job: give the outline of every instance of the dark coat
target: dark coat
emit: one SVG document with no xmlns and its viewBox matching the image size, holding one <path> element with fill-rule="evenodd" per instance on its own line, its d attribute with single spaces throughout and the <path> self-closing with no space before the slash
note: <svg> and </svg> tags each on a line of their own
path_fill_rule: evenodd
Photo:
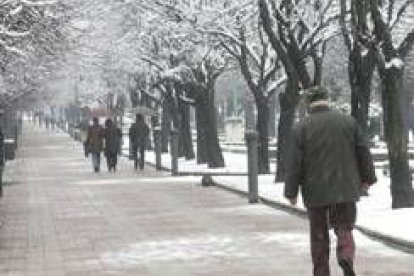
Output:
<svg viewBox="0 0 414 276">
<path fill-rule="evenodd" d="M 149 132 L 149 128 L 147 124 L 143 121 L 139 121 L 132 124 L 129 130 L 129 135 L 131 146 L 136 147 L 145 147 L 147 140 L 147 139 Z"/>
<path fill-rule="evenodd" d="M 100 125 L 96 126 L 94 125 L 89 127 L 87 137 L 86 144 L 89 152 L 94 153 L 98 153 L 102 151 L 103 150 L 103 146 L 104 130 Z"/>
<path fill-rule="evenodd" d="M 358 127 L 354 119 L 350 116 L 331 109 L 327 106 L 320 106 L 314 108 L 310 115 L 301 122 L 296 125 L 292 131 L 291 141 L 286 170 L 285 196 L 290 199 L 297 196 L 300 186 L 304 202 L 306 207 L 319 207 L 339 203 L 354 202 L 358 201 L 360 187 L 362 183 L 374 184 L 376 180 L 374 167 L 368 144 Z"/>
<path fill-rule="evenodd" d="M 118 154 L 120 148 L 122 136 L 121 130 L 112 124 L 111 126 L 105 128 L 104 132 L 105 146 L 105 154 Z"/>
<path fill-rule="evenodd" d="M 5 162 L 5 150 L 4 141 L 4 137 L 1 127 L 0 130 L 0 170 L 3 166 L 4 168 Z"/>
</svg>

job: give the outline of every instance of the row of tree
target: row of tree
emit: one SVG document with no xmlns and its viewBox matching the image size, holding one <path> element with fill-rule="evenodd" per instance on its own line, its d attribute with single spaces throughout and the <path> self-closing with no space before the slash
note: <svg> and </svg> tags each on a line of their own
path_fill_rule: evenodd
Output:
<svg viewBox="0 0 414 276">
<path fill-rule="evenodd" d="M 26 0 L 13 0 L 9 1 L 1 1 L 0 8 L 0 107 L 9 110 L 15 110 L 20 107 L 23 108 L 30 103 L 42 101 L 49 96 L 42 92 L 42 86 L 50 76 L 56 64 L 57 56 L 66 48 L 63 26 L 65 19 L 64 14 L 65 6 L 52 1 Z"/>
<path fill-rule="evenodd" d="M 26 75 L 37 76 L 33 84 L 28 77 L 22 82 L 31 90 L 45 83 L 38 76 L 47 76 L 58 63 L 76 79 L 82 74 L 84 89 L 94 96 L 103 97 L 96 91 L 110 92 L 109 105 L 121 108 L 124 104 L 115 103 L 114 98 L 125 102 L 125 90 L 134 105 L 144 105 L 161 111 L 160 122 L 153 120 L 153 125 L 161 124 L 164 150 L 167 150 L 169 131 L 173 128 L 180 130 L 180 156 L 195 158 L 190 125 L 190 107 L 195 109 L 197 134 L 197 161 L 215 167 L 225 166 L 218 138 L 215 99 L 215 85 L 218 78 L 228 70 L 240 70 L 254 99 L 257 113 L 256 124 L 260 142 L 259 155 L 259 169 L 261 173 L 269 173 L 269 121 L 271 96 L 278 92 L 280 108 L 276 181 L 283 181 L 285 152 L 288 147 L 290 130 L 297 116 L 304 116 L 300 101 L 301 91 L 316 85 L 326 85 L 332 77 L 325 73 L 326 69 L 337 66 L 335 56 L 328 50 L 334 46 L 347 52 L 347 60 L 339 62 L 347 64 L 352 113 L 362 128 L 366 130 L 373 80 L 379 77 L 384 118 L 385 138 L 388 146 L 391 174 L 391 191 L 394 208 L 414 206 L 414 195 L 408 163 L 408 105 L 411 101 L 411 94 L 402 86 L 405 64 L 414 43 L 413 17 L 414 13 L 413 0 L 179 0 L 162 1 L 158 0 L 124 1 L 96 0 L 70 0 L 65 5 L 44 1 L 15 0 L 10 8 L 1 6 L 0 11 L 12 18 L 24 17 L 23 25 L 7 23 L 0 33 L 0 39 L 9 35 L 7 46 L 0 49 L 9 51 L 1 58 L 31 52 L 30 62 L 12 58 L 21 63 Z M 36 19 L 31 21 L 26 12 L 35 11 Z M 11 75 L 17 66 L 9 66 L 7 75 Z M 16 47 L 17 43 L 30 50 L 25 52 Z M 10 86 L 21 92 L 25 90 L 14 84 Z M 66 43 L 60 43 L 64 31 Z M 13 64 L 9 60 L 1 64 Z"/>
<path fill-rule="evenodd" d="M 269 100 L 273 93 L 279 93 L 280 115 L 278 136 L 277 181 L 284 180 L 284 161 L 291 128 L 298 110 L 301 117 L 300 92 L 323 82 L 327 48 L 331 41 L 340 42 L 348 49 L 348 60 L 349 84 L 351 88 L 351 113 L 366 132 L 373 77 L 376 73 L 379 77 L 384 118 L 385 137 L 388 147 L 391 176 L 391 191 L 394 208 L 414 206 L 414 196 L 408 162 L 408 112 L 411 95 L 402 88 L 405 61 L 414 45 L 414 31 L 411 23 L 414 13 L 412 0 L 388 1 L 373 0 L 307 1 L 272 0 L 239 1 L 141 1 L 137 3 L 123 3 L 124 11 L 139 10 L 137 15 L 128 14 L 125 19 L 139 22 L 135 30 L 127 29 L 122 33 L 123 41 L 131 47 L 130 41 L 134 41 L 133 55 L 140 66 L 133 71 L 136 83 L 131 92 L 153 99 L 163 110 L 162 124 L 166 134 L 170 128 L 170 119 L 174 128 L 181 130 L 182 156 L 193 157 L 185 151 L 192 148 L 188 117 L 188 106 L 195 106 L 197 121 L 197 160 L 215 167 L 224 165 L 217 135 L 216 113 L 214 105 L 215 81 L 228 68 L 239 68 L 255 100 L 257 112 L 256 124 L 260 142 L 259 155 L 259 169 L 261 173 L 269 173 L 268 125 L 269 121 Z"/>
</svg>

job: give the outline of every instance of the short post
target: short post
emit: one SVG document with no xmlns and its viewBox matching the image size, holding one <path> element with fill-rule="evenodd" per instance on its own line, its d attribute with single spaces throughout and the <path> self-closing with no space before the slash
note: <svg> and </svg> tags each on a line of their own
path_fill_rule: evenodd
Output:
<svg viewBox="0 0 414 276">
<path fill-rule="evenodd" d="M 208 187 L 214 185 L 214 182 L 211 175 L 203 175 L 202 178 L 202 187 Z"/>
<path fill-rule="evenodd" d="M 176 130 L 175 128 L 171 130 L 171 139 L 170 143 L 171 155 L 171 171 L 174 176 L 178 175 L 178 150 L 179 146 L 178 135 L 179 134 L 177 128 Z"/>
<path fill-rule="evenodd" d="M 247 146 L 248 154 L 248 199 L 249 203 L 259 203 L 258 188 L 258 135 L 256 131 L 250 130 L 252 131 L 246 131 L 245 138 Z"/>
<path fill-rule="evenodd" d="M 162 167 L 161 162 L 161 130 L 159 127 L 155 127 L 157 128 L 154 128 L 154 138 L 155 156 L 156 170 L 159 171 L 160 171 Z"/>
</svg>

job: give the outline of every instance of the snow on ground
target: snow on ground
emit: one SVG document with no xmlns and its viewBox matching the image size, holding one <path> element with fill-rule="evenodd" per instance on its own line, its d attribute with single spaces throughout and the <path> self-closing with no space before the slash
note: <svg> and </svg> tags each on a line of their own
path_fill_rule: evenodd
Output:
<svg viewBox="0 0 414 276">
<path fill-rule="evenodd" d="M 358 217 L 357 224 L 365 228 L 385 235 L 414 243 L 414 208 L 409 209 L 395 210 L 391 210 L 390 180 L 388 176 L 384 175 L 382 169 L 377 169 L 377 176 L 379 180 L 371 189 L 369 197 L 363 197 L 358 204 Z M 247 173 L 247 157 L 245 154 L 224 152 L 226 167 L 217 169 L 208 169 L 206 165 L 197 165 L 195 160 L 187 161 L 183 159 L 179 159 L 179 172 L 196 173 L 219 173 Z M 274 183 L 274 175 L 259 175 L 259 192 L 262 197 L 287 205 L 288 203 L 283 196 L 283 183 Z M 247 191 L 247 176 L 214 176 L 214 180 L 219 183 L 238 190 Z M 167 154 L 163 154 L 162 159 L 163 166 L 167 168 L 171 168 L 171 157 Z M 154 152 L 148 151 L 146 157 L 146 162 L 155 163 L 155 156 Z M 302 202 L 299 202 L 297 208 L 304 209 Z M 271 171 L 275 171 L 275 164 L 271 164 Z M 379 166 L 383 163 L 375 163 Z"/>
<path fill-rule="evenodd" d="M 179 158 L 179 172 L 186 173 L 217 173 L 222 174 L 226 173 L 239 174 L 247 174 L 247 155 L 242 153 L 222 152 L 225 160 L 226 167 L 222 168 L 208 168 L 207 164 L 197 164 L 196 159 L 190 160 L 185 160 L 185 158 Z M 162 163 L 163 167 L 170 169 L 171 167 L 171 157 L 169 153 L 162 153 Z M 145 157 L 146 161 L 150 163 L 155 164 L 155 151 L 147 151 Z M 272 172 L 276 170 L 276 166 L 275 162 L 270 164 Z M 128 156 L 128 149 L 123 148 L 123 153 Z"/>
<path fill-rule="evenodd" d="M 357 225 L 361 226 L 365 228 L 382 234 L 388 236 L 411 242 L 414 242 L 414 224 L 412 218 L 414 218 L 414 209 L 391 210 L 391 199 L 389 185 L 389 178 L 384 176 L 378 170 L 377 174 L 379 179 L 378 183 L 371 188 L 369 197 L 363 197 L 358 204 L 358 216 Z M 259 192 L 262 197 L 287 205 L 287 201 L 283 196 L 283 183 L 274 183 L 274 175 L 264 175 L 259 177 Z M 218 176 L 213 178 L 218 183 L 240 190 L 247 191 L 247 177 L 239 176 Z M 300 201 L 296 208 L 304 210 L 304 204 Z"/>
<path fill-rule="evenodd" d="M 218 259 L 241 259 L 266 257 L 267 251 L 262 249 L 268 247 L 270 251 L 276 246 L 288 249 L 293 249 L 300 254 L 308 254 L 309 242 L 309 237 L 307 233 L 302 232 L 252 232 L 248 233 L 212 234 L 193 235 L 182 237 L 150 240 L 127 245 L 119 250 L 105 252 L 101 257 L 101 261 L 111 268 L 118 268 L 133 267 L 138 264 L 154 262 L 160 261 L 164 262 L 181 261 L 202 261 L 206 263 L 213 262 Z M 397 258 L 396 251 L 371 240 L 356 232 L 355 237 L 357 245 L 367 250 L 389 257 Z M 335 246 L 336 242 L 331 242 L 331 250 L 335 252 Z M 331 240 L 335 241 L 335 237 L 331 232 Z"/>
</svg>

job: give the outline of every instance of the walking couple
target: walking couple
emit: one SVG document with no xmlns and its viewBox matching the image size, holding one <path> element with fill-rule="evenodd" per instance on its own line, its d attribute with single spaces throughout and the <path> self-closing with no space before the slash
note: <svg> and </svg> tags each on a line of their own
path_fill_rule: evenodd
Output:
<svg viewBox="0 0 414 276">
<path fill-rule="evenodd" d="M 121 146 L 122 136 L 122 132 L 114 123 L 111 119 L 107 119 L 105 123 L 105 128 L 102 128 L 99 124 L 98 118 L 93 118 L 93 125 L 89 127 L 85 144 L 88 152 L 92 154 L 92 162 L 95 173 L 100 171 L 100 163 L 101 153 L 103 150 L 107 160 L 108 171 L 116 171 L 117 159 Z M 145 148 L 149 132 L 149 128 L 141 114 L 137 114 L 135 123 L 132 124 L 129 130 L 130 150 L 131 157 L 134 161 L 134 167 L 136 171 L 139 168 L 144 170 Z M 139 160 L 138 157 L 138 151 L 139 153 Z"/>
<path fill-rule="evenodd" d="M 100 168 L 101 152 L 103 151 L 107 161 L 108 172 L 116 172 L 117 161 L 117 157 L 119 153 L 121 146 L 122 137 L 122 133 L 120 129 L 116 127 L 115 123 L 109 118 L 105 121 L 105 129 L 100 125 L 98 118 L 93 118 L 93 125 L 88 128 L 87 136 L 85 144 L 87 152 L 91 154 L 93 168 L 95 172 L 99 172 Z"/>
</svg>

